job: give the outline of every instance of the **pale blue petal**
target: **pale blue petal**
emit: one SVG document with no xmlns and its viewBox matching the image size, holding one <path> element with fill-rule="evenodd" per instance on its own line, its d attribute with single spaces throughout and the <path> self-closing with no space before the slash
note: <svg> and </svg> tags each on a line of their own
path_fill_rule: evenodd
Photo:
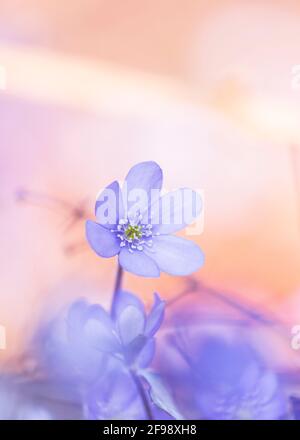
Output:
<svg viewBox="0 0 300 440">
<path fill-rule="evenodd" d="M 129 252 L 127 248 L 123 248 L 119 255 L 119 262 L 123 269 L 134 274 L 139 276 L 150 277 L 159 277 L 160 271 L 156 263 L 151 258 L 141 251 Z"/>
<path fill-rule="evenodd" d="M 118 223 L 120 219 L 124 218 L 124 206 L 122 197 L 122 193 L 118 182 L 114 181 L 104 189 L 97 198 L 95 208 L 95 212 L 97 219 L 97 223 L 107 228 L 112 228 Z"/>
<path fill-rule="evenodd" d="M 161 169 L 158 164 L 152 161 L 138 163 L 132 167 L 128 173 L 125 180 L 127 184 L 128 192 L 132 189 L 143 189 L 148 192 L 152 189 L 157 189 L 161 190 L 162 184 L 163 174 Z"/>
<path fill-rule="evenodd" d="M 119 240 L 114 233 L 110 232 L 109 230 L 90 220 L 86 221 L 86 236 L 89 243 L 91 247 L 99 256 L 107 258 L 114 256 L 120 251 L 120 247 Z"/>
<path fill-rule="evenodd" d="M 134 338 L 131 342 L 123 347 L 123 354 L 125 361 L 128 365 L 133 365 L 131 364 L 136 363 L 136 360 L 139 355 L 143 349 L 148 339 L 145 335 L 141 334 L 140 334 Z"/>
<path fill-rule="evenodd" d="M 115 317 L 119 316 L 126 307 L 130 305 L 135 307 L 139 309 L 143 314 L 144 312 L 144 306 L 141 300 L 135 295 L 125 291 L 119 291 L 116 300 L 114 304 L 114 317 Z"/>
<path fill-rule="evenodd" d="M 153 241 L 153 247 L 150 249 L 146 249 L 143 251 L 152 258 L 156 263 L 160 270 L 169 274 L 185 276 L 197 271 L 204 263 L 204 255 L 200 248 L 193 242 L 176 236 L 168 235 L 157 236 Z"/>
<path fill-rule="evenodd" d="M 154 357 L 155 351 L 155 340 L 156 339 L 152 338 L 147 341 L 147 342 L 142 349 L 138 355 L 136 362 L 139 368 L 145 368 L 149 366 L 152 361 Z"/>
<path fill-rule="evenodd" d="M 119 344 L 115 333 L 112 332 L 110 328 L 106 326 L 105 322 L 100 321 L 99 319 L 91 318 L 86 323 L 83 329 L 84 335 L 90 347 L 100 351 L 100 352 L 113 353 L 119 352 L 121 349 L 120 344 Z"/>
<path fill-rule="evenodd" d="M 120 350 L 120 345 L 118 342 L 113 322 L 107 312 L 99 305 L 90 305 L 83 301 L 76 301 L 71 307 L 68 314 L 67 325 L 67 334 L 70 341 L 76 341 L 78 337 L 82 340 L 86 341 L 86 346 L 104 352 L 115 352 Z"/>
<path fill-rule="evenodd" d="M 89 305 L 86 301 L 82 299 L 77 301 L 72 304 L 68 311 L 67 326 L 67 335 L 71 340 L 77 338 L 78 336 L 82 337 L 82 327 L 84 324 L 89 306 Z"/>
<path fill-rule="evenodd" d="M 123 192 L 123 196 L 125 200 L 128 200 L 128 204 L 127 209 L 129 213 L 135 212 L 139 209 L 143 213 L 151 203 L 151 191 L 156 190 L 156 194 L 160 192 L 162 186 L 163 174 L 161 169 L 158 164 L 152 161 L 140 163 L 132 167 L 126 177 Z M 144 198 L 140 196 L 144 194 Z M 156 200 L 157 197 L 153 198 Z"/>
<path fill-rule="evenodd" d="M 140 373 L 148 383 L 150 388 L 149 392 L 151 399 L 153 403 L 176 419 L 179 420 L 183 420 L 184 418 L 177 408 L 169 391 L 164 385 L 163 381 L 159 375 L 150 371 L 145 370 Z"/>
<path fill-rule="evenodd" d="M 155 300 L 154 304 L 148 316 L 146 324 L 145 332 L 146 336 L 150 337 L 154 335 L 160 327 L 164 317 L 165 303 L 165 302 L 161 300 L 159 296 L 156 294 L 154 294 Z"/>
<path fill-rule="evenodd" d="M 153 226 L 153 232 L 158 232 L 161 234 L 170 234 L 176 232 L 193 223 L 200 214 L 202 209 L 202 203 L 201 196 L 196 192 L 188 188 L 183 188 L 166 194 L 158 199 L 159 200 L 151 206 L 150 215 L 147 219 L 147 213 L 144 217 L 143 222 L 146 223 L 150 222 Z"/>
<path fill-rule="evenodd" d="M 143 335 L 144 331 L 145 323 L 145 315 L 139 309 L 135 307 L 130 305 L 124 309 L 122 313 L 118 316 L 117 323 L 118 328 L 121 339 L 124 345 L 128 345 L 135 339 L 139 336 Z"/>
</svg>

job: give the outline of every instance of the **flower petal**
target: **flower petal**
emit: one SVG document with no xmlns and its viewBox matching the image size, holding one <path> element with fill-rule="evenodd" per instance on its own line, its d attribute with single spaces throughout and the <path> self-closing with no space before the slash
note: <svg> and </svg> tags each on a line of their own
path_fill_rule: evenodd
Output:
<svg viewBox="0 0 300 440">
<path fill-rule="evenodd" d="M 116 335 L 112 332 L 110 328 L 106 326 L 104 322 L 103 322 L 98 319 L 92 318 L 86 321 L 84 328 L 84 333 L 87 342 L 90 347 L 105 353 L 115 353 L 120 351 L 120 345 L 118 342 Z"/>
<path fill-rule="evenodd" d="M 160 270 L 172 275 L 179 275 L 183 276 L 191 274 L 200 268 L 204 262 L 204 255 L 200 248 L 193 242 L 176 236 L 168 235 L 157 236 L 153 242 L 153 247 L 151 249 L 145 249 L 144 252 L 152 258 L 156 263 Z"/>
<path fill-rule="evenodd" d="M 120 315 L 125 308 L 129 306 L 129 305 L 134 306 L 139 309 L 143 314 L 144 312 L 144 306 L 141 300 L 135 295 L 125 291 L 119 291 L 116 300 L 114 304 L 114 315 L 113 313 L 114 318 L 115 318 Z"/>
<path fill-rule="evenodd" d="M 145 378 L 148 383 L 150 388 L 149 391 L 150 396 L 153 403 L 176 419 L 179 420 L 184 420 L 184 417 L 179 412 L 174 402 L 169 390 L 166 388 L 161 377 L 157 374 L 149 370 L 144 370 L 139 373 Z"/>
<path fill-rule="evenodd" d="M 145 323 L 145 314 L 141 312 L 137 307 L 131 306 L 126 307 L 118 318 L 117 323 L 120 336 L 122 341 L 124 345 L 128 345 L 139 336 L 143 335 L 144 331 Z"/>
<path fill-rule="evenodd" d="M 90 220 L 86 221 L 86 236 L 89 243 L 91 247 L 96 253 L 102 257 L 108 258 L 116 255 L 120 250 L 120 246 L 119 241 L 115 234 L 111 232 L 107 229 L 96 223 Z"/>
<path fill-rule="evenodd" d="M 139 276 L 150 277 L 159 277 L 160 271 L 156 263 L 148 256 L 144 252 L 140 251 L 136 251 L 132 253 L 126 248 L 123 248 L 119 255 L 119 262 L 123 269 L 134 274 Z"/>
<path fill-rule="evenodd" d="M 138 368 L 145 368 L 149 366 L 149 365 L 152 361 L 154 357 L 155 351 L 155 340 L 154 338 L 150 338 L 145 344 L 144 346 L 138 355 L 136 361 Z"/>
<path fill-rule="evenodd" d="M 70 307 L 68 311 L 66 323 L 67 323 L 67 334 L 70 339 L 74 339 L 82 335 L 82 328 L 84 324 L 87 312 L 89 305 L 83 298 L 74 302 Z"/>
<path fill-rule="evenodd" d="M 151 207 L 149 214 L 147 219 L 143 218 L 143 223 L 152 223 L 153 227 L 153 232 L 158 232 L 161 234 L 170 234 L 179 231 L 189 224 L 193 223 L 200 214 L 202 209 L 202 202 L 200 194 L 188 188 L 183 188 L 170 192 L 159 198 Z"/>
<path fill-rule="evenodd" d="M 126 200 L 128 205 L 126 210 L 129 212 L 133 211 L 132 202 L 135 202 L 134 207 L 135 213 L 138 209 L 142 212 L 147 209 L 151 202 L 151 191 L 156 190 L 155 192 L 159 193 L 162 186 L 163 174 L 161 169 L 158 164 L 152 161 L 142 162 L 132 167 L 126 177 L 123 192 L 124 200 Z M 153 191 L 152 196 L 153 198 Z"/>
<path fill-rule="evenodd" d="M 124 206 L 122 197 L 122 193 L 118 182 L 114 181 L 104 189 L 97 198 L 95 208 L 95 212 L 97 219 L 97 223 L 107 228 L 111 228 L 118 223 L 120 219 L 124 217 Z"/>
<path fill-rule="evenodd" d="M 69 310 L 67 321 L 67 333 L 70 341 L 78 342 L 78 337 L 84 340 L 87 347 L 93 348 L 103 352 L 115 352 L 120 350 L 120 345 L 118 342 L 114 329 L 114 324 L 109 315 L 100 305 L 90 305 L 84 301 L 81 301 L 74 302 Z"/>
<path fill-rule="evenodd" d="M 162 184 L 163 175 L 161 169 L 157 163 L 153 161 L 146 162 L 142 162 L 137 164 L 131 168 L 126 177 L 127 188 L 129 192 L 132 189 L 143 189 L 148 192 L 152 189 L 157 189 L 161 190 Z"/>
<path fill-rule="evenodd" d="M 154 304 L 148 316 L 146 324 L 145 331 L 146 336 L 151 337 L 156 333 L 160 326 L 164 318 L 165 302 L 161 300 L 159 296 L 155 293 L 154 295 L 155 299 Z"/>
<path fill-rule="evenodd" d="M 139 334 L 139 335 L 135 337 L 132 341 L 123 347 L 123 354 L 125 362 L 129 365 L 136 363 L 137 359 L 142 351 L 143 351 L 144 347 L 148 340 L 148 338 L 143 334 Z"/>
</svg>

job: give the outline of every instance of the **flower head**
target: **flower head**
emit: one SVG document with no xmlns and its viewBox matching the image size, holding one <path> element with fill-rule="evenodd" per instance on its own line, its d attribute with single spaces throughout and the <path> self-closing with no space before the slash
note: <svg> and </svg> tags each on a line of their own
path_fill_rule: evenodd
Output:
<svg viewBox="0 0 300 440">
<path fill-rule="evenodd" d="M 60 316 L 49 324 L 38 336 L 39 358 L 50 372 L 57 377 L 87 384 L 99 379 L 111 364 L 107 361 L 112 358 L 122 362 L 125 367 L 142 368 L 149 365 L 154 355 L 155 347 L 154 337 L 161 324 L 163 319 L 165 303 L 155 294 L 153 307 L 147 315 L 143 303 L 134 295 L 128 292 L 120 291 L 114 307 L 112 316 L 98 304 L 91 305 L 83 300 L 78 300 L 71 305 L 67 313 Z"/>
<path fill-rule="evenodd" d="M 145 418 L 146 416 L 135 379 L 139 373 L 149 366 L 152 361 L 155 350 L 155 335 L 163 320 L 165 304 L 156 293 L 154 297 L 154 303 L 150 311 L 146 313 L 143 303 L 134 295 L 120 290 L 111 315 L 99 305 L 92 305 L 83 300 L 78 300 L 71 305 L 67 312 L 59 316 L 42 331 L 37 339 L 38 345 L 37 357 L 38 365 L 47 371 L 47 379 L 52 385 L 52 389 L 65 385 L 67 399 L 84 407 L 86 417 L 94 419 L 131 418 Z"/>
<path fill-rule="evenodd" d="M 160 196 L 163 176 L 161 168 L 154 162 L 142 162 L 130 169 L 122 189 L 117 181 L 110 184 L 99 196 L 96 202 L 96 222 L 88 220 L 86 224 L 86 236 L 91 247 L 99 256 L 107 258 L 118 255 L 120 264 L 125 270 L 140 276 L 151 277 L 158 277 L 161 271 L 174 275 L 187 275 L 195 271 L 202 266 L 204 259 L 202 251 L 196 244 L 188 240 L 172 235 L 194 221 L 201 211 L 201 198 L 195 191 L 185 188 Z"/>
<path fill-rule="evenodd" d="M 233 334 L 225 326 L 220 335 L 215 328 L 213 331 L 197 331 L 193 325 L 190 331 L 188 327 L 172 337 L 164 347 L 159 364 L 159 369 L 166 382 L 173 391 L 175 402 L 180 404 L 180 410 L 190 418 L 218 419 L 235 420 L 240 419 L 265 420 L 285 418 L 288 410 L 287 401 L 277 375 L 266 366 L 264 362 L 247 340 L 241 339 L 237 334 Z M 174 365 L 173 371 L 168 371 L 164 364 L 166 359 Z"/>
</svg>

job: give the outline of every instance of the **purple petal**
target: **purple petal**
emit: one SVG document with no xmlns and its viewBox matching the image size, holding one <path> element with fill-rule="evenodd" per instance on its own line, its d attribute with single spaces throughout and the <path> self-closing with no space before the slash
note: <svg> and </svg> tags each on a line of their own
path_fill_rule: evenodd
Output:
<svg viewBox="0 0 300 440">
<path fill-rule="evenodd" d="M 126 364 L 131 365 L 135 363 L 136 363 L 137 359 L 144 347 L 147 342 L 148 338 L 143 334 L 139 334 L 139 335 L 135 337 L 132 341 L 123 347 L 123 351 L 122 351 L 124 358 Z"/>
<path fill-rule="evenodd" d="M 150 396 L 153 403 L 176 419 L 183 420 L 184 418 L 179 412 L 168 389 L 166 388 L 164 383 L 161 377 L 157 374 L 147 370 L 140 371 L 140 373 L 145 379 L 148 383 L 150 388 L 149 391 Z"/>
<path fill-rule="evenodd" d="M 118 182 L 114 181 L 101 192 L 97 199 L 95 207 L 95 212 L 97 219 L 97 223 L 107 228 L 111 228 L 118 223 L 120 219 L 124 217 L 124 208 L 121 190 Z"/>
<path fill-rule="evenodd" d="M 170 234 L 178 231 L 190 224 L 193 223 L 200 214 L 202 209 L 202 203 L 201 196 L 196 192 L 188 188 L 182 188 L 164 195 L 155 203 L 151 207 L 151 222 L 153 225 L 153 232 L 158 232 L 161 234 Z"/>
<path fill-rule="evenodd" d="M 159 277 L 160 271 L 156 263 L 151 258 L 141 251 L 129 252 L 127 248 L 123 248 L 119 255 L 119 262 L 123 269 L 134 274 L 139 276 L 150 277 Z"/>
<path fill-rule="evenodd" d="M 139 309 L 143 314 L 144 312 L 144 306 L 142 302 L 137 296 L 125 291 L 119 291 L 116 300 L 114 304 L 114 317 L 118 317 L 126 307 L 130 306 L 130 305 L 135 307 Z"/>
<path fill-rule="evenodd" d="M 111 232 L 107 229 L 96 223 L 90 220 L 86 221 L 86 236 L 89 243 L 91 247 L 96 253 L 102 257 L 108 258 L 114 256 L 118 253 L 120 249 L 119 240 L 114 233 Z"/>
<path fill-rule="evenodd" d="M 152 361 L 154 357 L 155 351 L 155 342 L 154 338 L 152 338 L 148 340 L 148 341 L 144 346 L 138 355 L 136 362 L 139 368 L 145 368 L 149 366 L 149 365 Z"/>
<path fill-rule="evenodd" d="M 77 337 L 83 338 L 87 346 L 105 352 L 112 352 L 119 351 L 120 347 L 114 329 L 114 325 L 108 313 L 99 305 L 89 305 L 84 301 L 76 301 L 71 307 L 68 314 L 67 325 L 67 332 L 69 340 L 76 340 Z"/>
<path fill-rule="evenodd" d="M 117 323 L 120 336 L 122 341 L 124 345 L 128 345 L 136 338 L 144 333 L 145 321 L 145 315 L 139 309 L 135 307 L 130 305 L 131 306 L 126 307 L 118 318 Z"/>
<path fill-rule="evenodd" d="M 165 303 L 165 302 L 161 300 L 159 296 L 156 293 L 154 294 L 155 300 L 154 304 L 148 316 L 146 324 L 145 332 L 146 336 L 150 337 L 154 335 L 160 327 L 164 317 Z"/>
<path fill-rule="evenodd" d="M 89 305 L 85 300 L 78 300 L 71 305 L 68 311 L 67 320 L 67 334 L 70 339 L 73 339 L 81 335 L 83 326 L 85 321 L 87 312 Z"/>
<path fill-rule="evenodd" d="M 135 202 L 134 206 L 135 210 L 139 209 L 143 211 L 148 208 L 151 202 L 151 191 L 155 189 L 158 194 L 162 186 L 163 174 L 161 169 L 153 160 L 148 162 L 142 162 L 132 167 L 126 176 L 124 188 L 126 192 L 126 199 L 130 202 L 127 204 L 131 205 L 130 201 L 131 202 Z M 145 195 L 141 198 L 140 194 Z M 136 197 L 138 197 L 138 201 L 137 202 Z M 135 200 L 130 197 L 131 195 Z M 128 211 L 130 210 L 128 207 Z"/>
<path fill-rule="evenodd" d="M 160 270 L 172 275 L 179 275 L 183 276 L 188 275 L 198 270 L 204 264 L 204 256 L 200 248 L 193 242 L 176 236 L 168 235 L 157 236 L 153 242 L 153 246 L 150 250 L 145 248 L 144 252 L 152 258 L 156 263 Z"/>
<path fill-rule="evenodd" d="M 120 345 L 114 332 L 113 333 L 111 328 L 106 326 L 105 322 L 100 321 L 99 319 L 91 318 L 86 323 L 84 327 L 84 333 L 87 342 L 89 346 L 102 352 L 113 353 L 120 351 Z"/>
</svg>

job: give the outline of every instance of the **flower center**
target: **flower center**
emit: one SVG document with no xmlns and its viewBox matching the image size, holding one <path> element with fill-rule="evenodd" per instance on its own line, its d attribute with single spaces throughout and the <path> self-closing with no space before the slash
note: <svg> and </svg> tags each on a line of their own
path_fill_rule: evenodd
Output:
<svg viewBox="0 0 300 440">
<path fill-rule="evenodd" d="M 148 248 L 152 247 L 152 236 L 153 236 L 151 224 L 145 224 L 141 223 L 142 219 L 140 215 L 130 219 L 123 219 L 119 220 L 119 224 L 117 225 L 117 229 L 112 229 L 111 232 L 116 233 L 118 238 L 120 239 L 120 248 L 127 247 L 129 252 L 133 253 L 135 251 L 143 251 L 146 245 Z"/>
<path fill-rule="evenodd" d="M 130 225 L 125 229 L 124 233 L 127 240 L 136 240 L 141 239 L 142 235 L 142 229 L 140 225 L 136 225 L 134 226 Z"/>
</svg>

